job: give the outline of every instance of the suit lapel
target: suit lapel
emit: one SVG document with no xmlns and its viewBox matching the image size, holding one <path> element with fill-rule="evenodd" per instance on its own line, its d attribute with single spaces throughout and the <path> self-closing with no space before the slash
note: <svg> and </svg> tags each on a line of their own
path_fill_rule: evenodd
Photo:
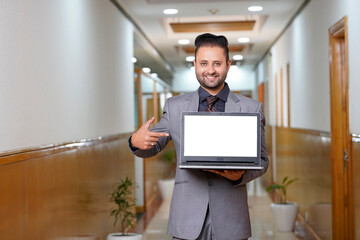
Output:
<svg viewBox="0 0 360 240">
<path fill-rule="evenodd" d="M 188 100 L 187 98 L 187 102 L 185 102 L 186 107 L 186 111 L 193 112 L 198 112 L 199 104 L 199 96 L 197 91 L 196 91 L 191 94 L 190 93 Z"/>
<path fill-rule="evenodd" d="M 240 101 L 234 93 L 230 91 L 227 102 L 226 101 L 225 108 L 225 112 L 241 112 Z"/>
</svg>

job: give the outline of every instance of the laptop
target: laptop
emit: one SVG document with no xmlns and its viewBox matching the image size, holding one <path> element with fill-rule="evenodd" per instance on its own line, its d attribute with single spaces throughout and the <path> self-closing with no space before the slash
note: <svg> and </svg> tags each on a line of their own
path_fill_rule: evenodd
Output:
<svg viewBox="0 0 360 240">
<path fill-rule="evenodd" d="M 181 154 L 180 169 L 262 169 L 261 162 L 261 136 L 260 113 L 242 113 L 238 112 L 234 113 L 220 112 L 182 112 L 181 129 Z"/>
</svg>

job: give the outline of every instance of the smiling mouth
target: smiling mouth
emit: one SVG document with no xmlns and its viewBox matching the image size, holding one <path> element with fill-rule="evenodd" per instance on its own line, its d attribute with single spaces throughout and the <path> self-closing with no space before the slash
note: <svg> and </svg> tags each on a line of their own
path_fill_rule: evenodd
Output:
<svg viewBox="0 0 360 240">
<path fill-rule="evenodd" d="M 213 81 L 217 79 L 217 76 L 205 76 L 205 78 L 211 81 Z"/>
</svg>

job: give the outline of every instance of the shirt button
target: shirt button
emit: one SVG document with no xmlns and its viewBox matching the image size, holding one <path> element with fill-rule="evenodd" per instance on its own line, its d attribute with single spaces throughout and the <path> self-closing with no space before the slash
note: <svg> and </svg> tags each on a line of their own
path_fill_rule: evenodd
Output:
<svg viewBox="0 0 360 240">
<path fill-rule="evenodd" d="M 213 182 L 212 181 L 208 181 L 208 186 L 213 186 Z"/>
</svg>

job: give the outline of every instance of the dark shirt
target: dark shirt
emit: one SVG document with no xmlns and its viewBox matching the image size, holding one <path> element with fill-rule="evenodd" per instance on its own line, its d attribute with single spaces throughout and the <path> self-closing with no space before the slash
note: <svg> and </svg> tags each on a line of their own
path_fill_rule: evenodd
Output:
<svg viewBox="0 0 360 240">
<path fill-rule="evenodd" d="M 214 107 L 216 112 L 225 112 L 225 104 L 227 101 L 227 100 L 230 90 L 227 83 L 225 83 L 224 88 L 216 95 L 218 98 L 219 99 L 215 102 Z M 212 95 L 200 86 L 198 90 L 199 100 L 199 107 L 198 111 L 201 112 L 205 112 L 206 110 L 207 105 L 206 98 Z"/>
</svg>

